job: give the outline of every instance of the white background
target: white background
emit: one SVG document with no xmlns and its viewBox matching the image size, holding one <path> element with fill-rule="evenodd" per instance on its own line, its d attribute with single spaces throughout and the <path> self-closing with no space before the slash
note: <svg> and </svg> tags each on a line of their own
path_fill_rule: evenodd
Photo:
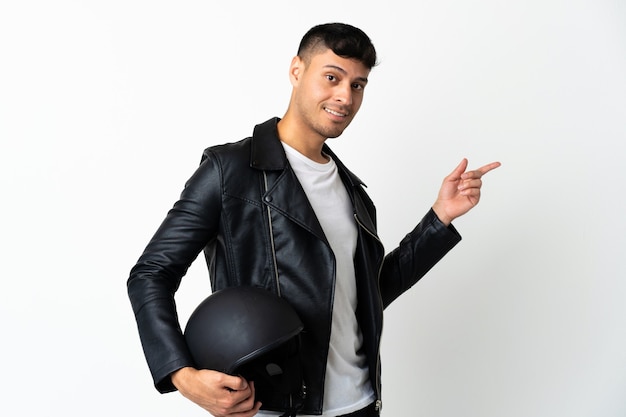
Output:
<svg viewBox="0 0 626 417">
<path fill-rule="evenodd" d="M 384 416 L 474 417 L 626 416 L 626 196 L 622 165 L 626 135 L 626 4 L 618 0 L 434 1 L 255 2 L 167 1 L 5 1 L 0 2 L 0 230 L 1 282 L 0 315 L 2 369 L 0 414 L 4 416 L 200 416 L 208 414 L 176 393 L 161 396 L 153 388 L 124 286 L 130 269 L 198 163 L 204 147 L 249 136 L 254 124 L 285 112 L 290 89 L 286 70 L 303 33 L 315 24 L 333 21 L 349 22 L 368 32 L 378 50 L 381 63 L 371 74 L 364 104 L 352 126 L 330 145 L 366 183 L 378 207 L 380 235 L 390 251 L 433 203 L 441 180 L 465 156 L 473 168 L 497 159 L 504 165 L 486 176 L 483 200 L 477 208 L 455 223 L 464 239 L 431 273 L 387 310 L 383 350 Z M 184 280 L 178 298 L 182 322 L 209 290 L 205 263 L 200 257 Z"/>
</svg>

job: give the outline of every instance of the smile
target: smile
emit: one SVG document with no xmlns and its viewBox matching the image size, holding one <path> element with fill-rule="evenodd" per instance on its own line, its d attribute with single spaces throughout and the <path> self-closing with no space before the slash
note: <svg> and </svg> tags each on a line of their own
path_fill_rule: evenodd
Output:
<svg viewBox="0 0 626 417">
<path fill-rule="evenodd" d="M 324 108 L 325 111 L 335 116 L 340 117 L 346 117 L 347 115 L 347 113 L 342 113 L 328 108 Z"/>
</svg>

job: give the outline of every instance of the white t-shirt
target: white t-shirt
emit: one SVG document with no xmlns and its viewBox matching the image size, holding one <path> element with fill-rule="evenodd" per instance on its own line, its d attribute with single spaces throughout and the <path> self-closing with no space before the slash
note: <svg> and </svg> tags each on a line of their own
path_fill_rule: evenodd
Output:
<svg viewBox="0 0 626 417">
<path fill-rule="evenodd" d="M 334 416 L 351 413 L 363 408 L 372 402 L 375 396 L 369 377 L 365 354 L 361 352 L 362 336 L 356 317 L 357 298 L 354 265 L 353 261 L 357 242 L 357 230 L 351 202 L 334 161 L 330 159 L 328 163 L 318 163 L 309 159 L 283 142 L 287 157 L 312 206 L 334 254 L 337 267 L 330 342 L 325 382 L 323 412 L 322 416 Z M 270 413 L 263 411 L 258 416 L 272 416 L 280 413 Z"/>
</svg>

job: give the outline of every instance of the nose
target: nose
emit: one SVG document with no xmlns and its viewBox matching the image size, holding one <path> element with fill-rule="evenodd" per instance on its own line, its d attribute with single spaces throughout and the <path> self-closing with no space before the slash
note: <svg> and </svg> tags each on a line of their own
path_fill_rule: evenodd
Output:
<svg viewBox="0 0 626 417">
<path fill-rule="evenodd" d="M 350 83 L 341 83 L 336 87 L 335 96 L 336 101 L 345 105 L 352 105 L 352 87 Z"/>
</svg>

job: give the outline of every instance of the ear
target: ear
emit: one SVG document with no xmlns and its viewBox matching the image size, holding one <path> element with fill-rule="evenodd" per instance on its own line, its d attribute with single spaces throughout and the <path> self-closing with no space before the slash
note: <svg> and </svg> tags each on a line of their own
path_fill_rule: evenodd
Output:
<svg viewBox="0 0 626 417">
<path fill-rule="evenodd" d="M 299 82 L 301 76 L 304 70 L 305 66 L 304 62 L 299 56 L 295 56 L 292 60 L 289 69 L 289 75 L 291 84 L 295 87 Z"/>
</svg>

